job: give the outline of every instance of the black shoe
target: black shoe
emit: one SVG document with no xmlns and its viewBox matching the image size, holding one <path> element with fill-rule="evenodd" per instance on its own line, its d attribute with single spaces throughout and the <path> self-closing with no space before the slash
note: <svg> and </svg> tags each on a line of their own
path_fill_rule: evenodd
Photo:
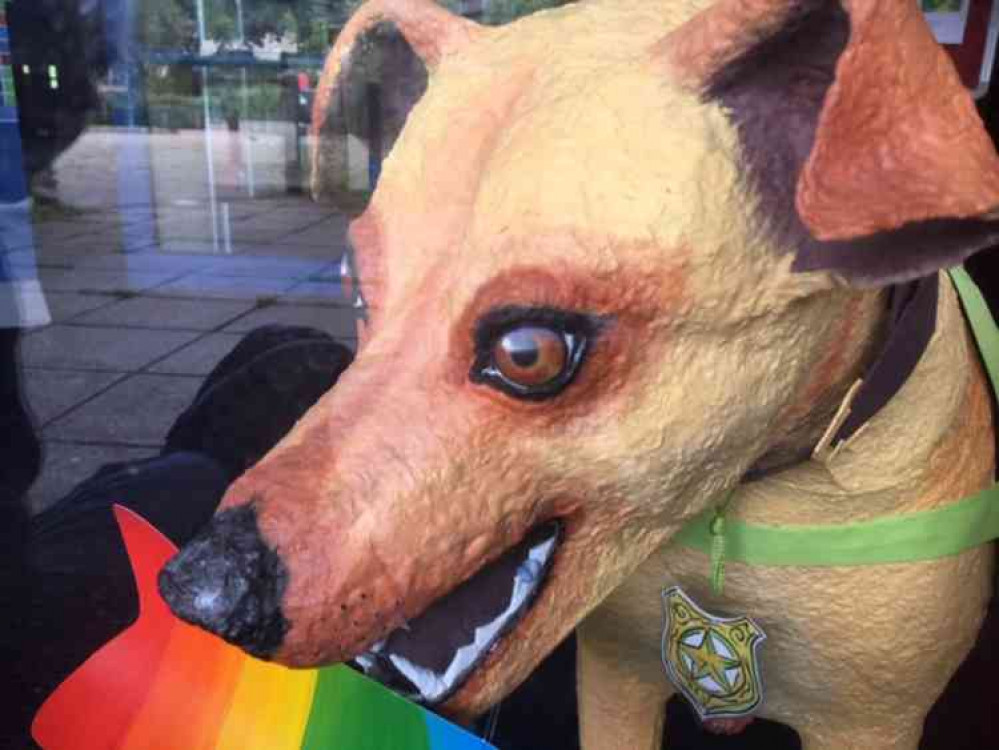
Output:
<svg viewBox="0 0 999 750">
<path fill-rule="evenodd" d="M 168 433 L 163 453 L 194 451 L 209 455 L 223 467 L 231 481 L 262 458 L 321 396 L 332 387 L 354 357 L 351 351 L 324 332 L 306 327 L 268 326 L 250 332 L 216 367 L 204 382 L 191 405 L 181 414 Z"/>
</svg>

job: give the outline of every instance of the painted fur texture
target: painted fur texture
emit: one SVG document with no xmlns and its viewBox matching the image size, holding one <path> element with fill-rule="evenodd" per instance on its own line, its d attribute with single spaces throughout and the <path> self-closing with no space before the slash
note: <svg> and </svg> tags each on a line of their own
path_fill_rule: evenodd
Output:
<svg viewBox="0 0 999 750">
<path fill-rule="evenodd" d="M 455 682 L 434 684 L 445 712 L 472 717 L 508 693 L 570 632 L 578 627 L 582 742 L 586 750 L 659 748 L 669 686 L 660 663 L 660 591 L 678 583 L 708 609 L 751 615 L 771 634 L 762 652 L 767 696 L 761 713 L 795 726 L 808 750 L 917 747 L 923 717 L 973 643 L 990 593 L 991 547 L 929 562 L 860 568 L 763 568 L 730 564 L 723 596 L 710 592 L 708 557 L 670 544 L 671 535 L 734 489 L 733 517 L 768 524 L 839 523 L 943 506 L 990 484 L 994 462 L 987 388 L 950 283 L 941 278 L 936 331 L 904 387 L 831 458 L 810 458 L 850 388 L 867 371 L 885 335 L 887 286 L 955 264 L 999 235 L 990 217 L 999 205 L 999 162 L 957 78 L 911 1 L 876 0 L 588 0 L 497 28 L 479 27 L 426 0 L 373 0 L 349 23 L 329 58 L 317 102 L 314 186 L 322 198 L 341 144 L 331 120 L 356 47 L 390 23 L 427 69 L 368 208 L 350 229 L 368 314 L 355 364 L 275 449 L 229 488 L 219 520 L 169 565 L 160 585 L 177 613 L 261 654 L 295 667 L 384 656 L 405 631 L 415 640 L 429 617 L 446 641 L 448 608 L 521 541 L 558 522 L 557 548 L 535 597 Z M 250 521 L 235 532 L 225 513 L 250 505 Z"/>
</svg>

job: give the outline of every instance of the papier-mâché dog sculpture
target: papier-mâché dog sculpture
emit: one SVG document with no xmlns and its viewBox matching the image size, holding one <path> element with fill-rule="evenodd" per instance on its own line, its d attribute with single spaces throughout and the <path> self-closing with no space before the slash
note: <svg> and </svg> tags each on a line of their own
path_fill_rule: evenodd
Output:
<svg viewBox="0 0 999 750">
<path fill-rule="evenodd" d="M 324 121 L 358 40 L 387 23 L 396 25 L 429 72 L 427 88 L 409 114 L 367 210 L 350 228 L 368 314 L 357 359 L 340 381 L 268 456 L 233 484 L 211 526 L 168 565 L 160 586 L 175 612 L 255 652 L 296 667 L 355 659 L 373 674 L 458 716 L 473 716 L 510 692 L 573 628 L 578 628 L 582 744 L 588 750 L 656 748 L 662 737 L 664 700 L 674 691 L 661 665 L 663 591 L 677 585 L 708 612 L 751 617 L 768 635 L 759 652 L 766 696 L 758 711 L 796 727 L 807 749 L 916 748 L 924 716 L 974 641 L 990 592 L 990 545 L 930 560 L 861 566 L 751 565 L 729 560 L 721 594 L 712 588 L 709 555 L 670 540 L 694 519 L 724 501 L 728 518 L 772 526 L 850 523 L 945 507 L 990 485 L 994 463 L 988 386 L 945 269 L 996 238 L 999 162 L 957 77 L 912 0 L 590 0 L 493 29 L 480 27 L 425 0 L 374 0 L 345 27 L 327 64 L 317 102 L 315 188 L 324 191 L 330 155 Z M 853 386 L 898 360 L 898 341 L 916 353 L 881 399 Z M 924 336 L 892 333 L 906 316 L 930 320 Z"/>
</svg>

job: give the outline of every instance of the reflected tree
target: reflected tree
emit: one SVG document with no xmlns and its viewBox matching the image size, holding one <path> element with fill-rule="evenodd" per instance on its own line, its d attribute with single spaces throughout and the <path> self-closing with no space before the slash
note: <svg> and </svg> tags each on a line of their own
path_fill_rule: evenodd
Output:
<svg viewBox="0 0 999 750">
<path fill-rule="evenodd" d="M 364 0 L 240 0 L 201 0 L 205 18 L 206 38 L 218 43 L 221 49 L 231 49 L 239 44 L 239 9 L 241 4 L 244 44 L 260 45 L 269 38 L 294 39 L 301 54 L 319 54 L 328 48 L 336 32 Z M 197 0 L 138 0 L 138 26 L 141 44 L 147 49 L 193 52 L 198 49 Z M 566 5 L 573 0 L 445 0 L 445 4 L 456 12 L 476 18 L 486 23 L 500 24 L 544 9 Z"/>
<path fill-rule="evenodd" d="M 329 45 L 331 31 L 339 27 L 360 3 L 356 0 L 240 0 L 202 0 L 206 38 L 219 44 L 220 49 L 232 49 L 240 44 L 240 9 L 242 17 L 242 40 L 244 45 L 260 45 L 270 38 L 295 40 L 300 53 L 312 53 L 324 51 Z M 140 0 L 138 11 L 139 43 L 147 49 L 170 50 L 192 53 L 198 49 L 198 0 Z"/>
</svg>

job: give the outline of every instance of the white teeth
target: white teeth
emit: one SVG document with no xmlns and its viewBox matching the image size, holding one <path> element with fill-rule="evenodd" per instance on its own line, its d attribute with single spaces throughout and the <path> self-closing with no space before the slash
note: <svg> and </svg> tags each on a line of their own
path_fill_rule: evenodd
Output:
<svg viewBox="0 0 999 750">
<path fill-rule="evenodd" d="M 544 564 L 551 556 L 556 541 L 553 536 L 530 549 L 527 559 L 518 567 L 508 606 L 501 614 L 490 622 L 476 628 L 473 642 L 457 650 L 444 674 L 439 674 L 430 669 L 420 666 L 401 656 L 389 653 L 392 664 L 418 689 L 421 696 L 427 702 L 434 703 L 442 698 L 480 662 L 482 656 L 495 648 L 503 628 L 521 609 L 535 588 L 544 568 Z M 359 662 L 367 671 L 368 667 L 358 658 Z"/>
<path fill-rule="evenodd" d="M 382 639 L 371 646 L 368 651 L 355 657 L 354 661 L 368 674 L 375 668 L 377 660 L 377 655 L 383 652 L 386 645 L 387 639 Z"/>
<path fill-rule="evenodd" d="M 517 568 L 516 575 L 517 580 L 526 583 L 533 583 L 539 579 L 543 570 L 543 566 L 541 561 L 529 557 Z"/>
<path fill-rule="evenodd" d="M 341 257 L 340 266 L 340 273 L 342 278 L 353 278 L 353 271 L 348 253 L 345 252 Z"/>
</svg>

